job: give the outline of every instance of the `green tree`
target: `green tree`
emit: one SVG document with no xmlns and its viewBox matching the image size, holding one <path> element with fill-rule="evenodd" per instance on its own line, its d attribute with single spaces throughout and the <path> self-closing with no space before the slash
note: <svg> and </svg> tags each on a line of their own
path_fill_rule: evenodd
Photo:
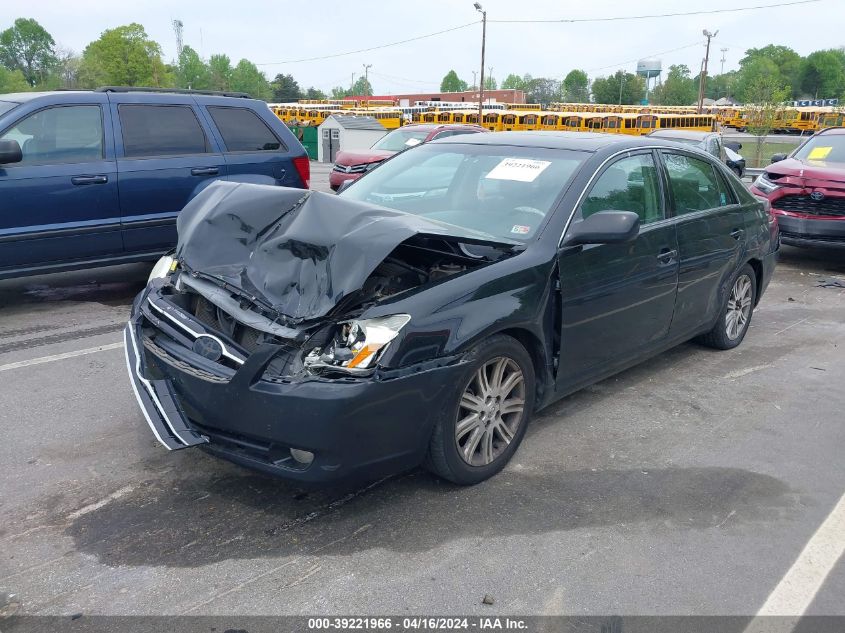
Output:
<svg viewBox="0 0 845 633">
<path fill-rule="evenodd" d="M 337 86 L 339 87 L 333 87 L 331 91 L 331 99 L 342 99 L 347 97 L 352 94 L 349 89 Z"/>
<path fill-rule="evenodd" d="M 800 87 L 804 94 L 813 98 L 835 98 L 845 95 L 845 52 L 840 49 L 829 49 L 814 52 L 807 56 L 802 65 L 801 70 Z"/>
<path fill-rule="evenodd" d="M 206 90 L 211 88 L 211 76 L 209 68 L 196 51 L 189 46 L 184 46 L 178 60 L 178 65 L 176 71 L 176 77 L 177 87 L 201 90 Z"/>
<path fill-rule="evenodd" d="M 738 73 L 736 70 L 725 73 L 708 77 L 705 92 L 705 97 L 715 100 L 722 98 L 734 98 L 735 96 Z"/>
<path fill-rule="evenodd" d="M 296 101 L 302 97 L 302 92 L 299 85 L 292 75 L 286 74 L 277 74 L 271 83 L 271 87 L 273 91 L 273 102 L 289 103 Z"/>
<path fill-rule="evenodd" d="M 781 76 L 774 72 L 756 74 L 748 80 L 747 84 L 743 87 L 747 102 L 755 105 L 746 114 L 747 125 L 746 131 L 757 137 L 755 147 L 755 166 L 762 166 L 762 151 L 764 139 L 774 128 L 778 113 L 783 107 L 783 103 L 791 94 L 789 87 L 783 85 Z"/>
<path fill-rule="evenodd" d="M 24 75 L 19 69 L 10 70 L 0 65 L 0 94 L 7 93 L 22 92 L 30 90 L 31 88 Z"/>
<path fill-rule="evenodd" d="M 484 90 L 497 90 L 497 83 L 494 77 L 489 76 L 485 77 L 484 84 Z M 464 85 L 466 85 L 465 83 L 464 81 Z"/>
<path fill-rule="evenodd" d="M 467 90 L 468 86 L 466 82 L 459 78 L 455 70 L 450 70 L 444 77 L 441 82 L 440 89 L 441 92 L 461 92 Z"/>
<path fill-rule="evenodd" d="M 548 104 L 558 99 L 561 87 L 561 84 L 557 80 L 548 78 L 531 78 L 527 75 L 525 76 L 530 78 L 525 83 L 523 88 L 526 94 L 526 102 L 531 103 Z"/>
<path fill-rule="evenodd" d="M 304 98 L 311 100 L 323 100 L 327 99 L 326 94 L 322 91 L 314 87 L 310 87 L 306 90 Z"/>
<path fill-rule="evenodd" d="M 654 101 L 662 105 L 676 106 L 681 105 L 690 105 L 696 102 L 698 97 L 698 86 L 691 77 L 689 68 L 685 65 L 671 65 L 665 81 L 654 90 L 653 97 Z"/>
<path fill-rule="evenodd" d="M 230 58 L 224 54 L 213 54 L 209 59 L 208 65 L 209 73 L 209 82 L 212 89 L 220 91 L 227 91 L 231 89 L 232 70 Z"/>
<path fill-rule="evenodd" d="M 362 76 L 355 81 L 352 87 L 352 96 L 370 96 L 374 94 L 372 86 L 366 77 Z"/>
<path fill-rule="evenodd" d="M 590 94 L 589 87 L 589 80 L 586 72 L 582 70 L 574 69 L 567 74 L 562 83 L 561 90 L 561 96 L 563 101 L 570 103 L 581 103 L 588 102 Z"/>
<path fill-rule="evenodd" d="M 98 40 L 91 42 L 83 52 L 80 70 L 80 84 L 87 87 L 95 87 L 99 85 L 114 85 L 166 87 L 173 81 L 161 59 L 161 49 L 158 43 L 148 38 L 143 26 L 135 23 L 104 31 Z"/>
<path fill-rule="evenodd" d="M 506 76 L 501 85 L 501 89 L 507 89 L 524 90 L 525 84 L 524 80 L 519 76 L 515 74 L 511 73 Z"/>
<path fill-rule="evenodd" d="M 786 46 L 770 44 L 765 47 L 748 49 L 740 62 L 740 69 L 744 70 L 746 66 L 759 59 L 766 59 L 774 63 L 778 70 L 779 82 L 783 85 L 792 87 L 794 96 L 798 96 L 800 77 L 802 66 L 802 58 L 797 52 Z"/>
<path fill-rule="evenodd" d="M 35 86 L 38 82 L 43 82 L 45 78 L 53 69 L 58 61 L 55 52 L 55 42 L 50 34 L 34 19 L 17 18 L 12 27 L 0 32 L 0 63 L 10 70 L 17 70 L 21 72 L 30 86 Z"/>
<path fill-rule="evenodd" d="M 608 77 L 594 79 L 592 86 L 593 99 L 596 103 L 613 104 L 639 104 L 645 96 L 645 82 L 642 77 L 620 70 Z"/>
<path fill-rule="evenodd" d="M 745 104 L 754 104 L 760 92 L 761 80 L 767 85 L 775 86 L 780 90 L 785 90 L 788 97 L 792 92 L 786 84 L 776 63 L 767 57 L 759 56 L 742 66 L 737 76 L 736 85 L 736 97 Z"/>
<path fill-rule="evenodd" d="M 268 100 L 272 98 L 272 90 L 264 74 L 251 62 L 245 59 L 241 59 L 232 71 L 231 80 L 231 90 L 239 92 L 244 92 L 249 94 L 254 98 Z"/>
</svg>

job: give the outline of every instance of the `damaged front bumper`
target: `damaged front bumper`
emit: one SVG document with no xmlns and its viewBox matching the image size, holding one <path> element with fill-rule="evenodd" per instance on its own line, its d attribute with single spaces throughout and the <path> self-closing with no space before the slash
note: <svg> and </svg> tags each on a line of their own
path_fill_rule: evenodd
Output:
<svg viewBox="0 0 845 633">
<path fill-rule="evenodd" d="M 223 458 L 268 473 L 302 481 L 321 482 L 343 479 L 376 477 L 412 468 L 423 460 L 434 423 L 442 410 L 442 403 L 454 389 L 463 362 L 458 356 L 394 370 L 379 369 L 369 376 L 328 377 L 299 372 L 291 376 L 268 376 L 267 367 L 273 358 L 286 353 L 302 353 L 270 345 L 260 347 L 250 353 L 229 344 L 227 357 L 217 364 L 199 356 L 191 343 L 204 336 L 220 339 L 219 334 L 177 308 L 169 311 L 167 301 L 154 286 L 140 295 L 125 331 L 127 366 L 135 396 L 154 435 L 170 451 L 198 445 Z M 301 450 L 314 455 L 309 464 L 294 458 Z"/>
</svg>

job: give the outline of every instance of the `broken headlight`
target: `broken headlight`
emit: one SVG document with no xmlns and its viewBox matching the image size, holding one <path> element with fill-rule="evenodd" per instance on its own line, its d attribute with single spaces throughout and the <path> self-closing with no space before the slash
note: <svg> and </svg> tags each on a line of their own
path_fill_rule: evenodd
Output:
<svg viewBox="0 0 845 633">
<path fill-rule="evenodd" d="M 175 270 L 176 259 L 169 255 L 164 255 L 155 264 L 148 278 L 148 283 L 156 279 L 163 278 Z"/>
<path fill-rule="evenodd" d="M 341 322 L 333 341 L 324 348 L 314 348 L 306 357 L 304 361 L 306 367 L 315 367 L 334 368 L 348 371 L 352 373 L 372 369 L 388 345 L 411 319 L 410 315 L 401 314 L 384 317 Z"/>
</svg>

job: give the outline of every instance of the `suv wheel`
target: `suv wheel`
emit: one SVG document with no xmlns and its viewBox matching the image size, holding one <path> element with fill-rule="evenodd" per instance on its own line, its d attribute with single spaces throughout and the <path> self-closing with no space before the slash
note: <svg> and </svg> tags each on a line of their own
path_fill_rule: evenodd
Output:
<svg viewBox="0 0 845 633">
<path fill-rule="evenodd" d="M 534 404 L 535 378 L 532 360 L 523 346 L 510 336 L 496 335 L 478 345 L 468 355 L 472 359 L 458 384 L 459 388 L 452 396 L 435 427 L 429 446 L 428 465 L 434 473 L 457 484 L 470 485 L 484 481 L 498 472 L 506 465 L 523 438 Z"/>
<path fill-rule="evenodd" d="M 702 343 L 713 348 L 725 350 L 739 346 L 747 332 L 756 302 L 756 275 L 752 267 L 747 264 L 734 276 L 729 291 L 724 299 L 720 315 L 714 328 L 698 340 Z"/>
</svg>

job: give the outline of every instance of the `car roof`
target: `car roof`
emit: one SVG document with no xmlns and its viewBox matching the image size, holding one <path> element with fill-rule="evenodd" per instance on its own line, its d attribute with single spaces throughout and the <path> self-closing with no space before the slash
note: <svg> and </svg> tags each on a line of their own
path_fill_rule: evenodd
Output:
<svg viewBox="0 0 845 633">
<path fill-rule="evenodd" d="M 832 127 L 830 128 L 826 128 L 816 133 L 819 134 L 823 134 L 827 135 L 830 134 L 837 135 L 841 135 L 845 134 L 845 127 Z"/>
<path fill-rule="evenodd" d="M 594 152 L 611 146 L 620 149 L 655 146 L 654 139 L 617 134 L 581 132 L 553 131 L 533 131 L 523 132 L 515 131 L 513 132 L 500 132 L 449 137 L 432 141 L 431 144 L 446 144 L 450 143 L 484 145 L 503 145 L 559 149 L 565 149 Z M 660 144 L 672 147 L 678 147 L 675 143 L 661 141 Z"/>
</svg>

